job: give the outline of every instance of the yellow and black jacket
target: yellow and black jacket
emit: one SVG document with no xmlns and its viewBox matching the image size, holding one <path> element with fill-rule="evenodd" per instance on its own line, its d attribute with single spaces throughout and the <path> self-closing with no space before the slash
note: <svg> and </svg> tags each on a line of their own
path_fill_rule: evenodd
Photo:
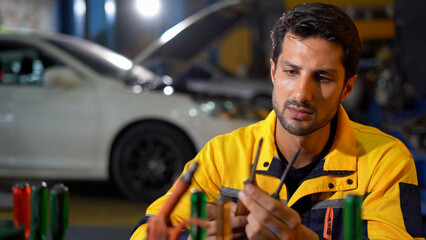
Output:
<svg viewBox="0 0 426 240">
<path fill-rule="evenodd" d="M 304 180 L 289 200 L 284 185 L 279 196 L 290 207 L 303 197 L 309 196 L 311 207 L 309 211 L 301 215 L 303 224 L 318 234 L 321 239 L 343 239 L 343 207 L 345 197 L 351 194 L 363 196 L 362 217 L 365 222 L 364 232 L 367 239 L 424 239 L 424 233 L 420 207 L 419 192 L 414 161 L 408 149 L 398 140 L 376 129 L 350 121 L 344 109 L 340 106 L 337 119 L 337 127 L 333 143 L 329 152 L 326 156 Z M 274 135 L 276 120 L 276 115 L 273 110 L 266 119 L 255 124 L 237 130 L 229 134 L 216 137 L 207 144 L 192 161 L 187 164 L 184 172 L 193 161 L 201 163 L 194 177 L 191 188 L 201 189 L 206 193 L 208 202 L 215 202 L 219 194 L 230 197 L 236 201 L 238 191 L 243 189 L 243 182 L 249 177 L 250 169 L 260 137 L 264 139 L 256 173 L 256 184 L 266 192 L 273 193 L 277 188 L 282 169 L 276 148 Z M 172 191 L 174 187 L 166 194 L 157 200 L 147 209 L 145 218 L 140 221 L 130 240 L 145 239 L 147 227 L 146 221 L 148 217 L 156 214 Z M 172 214 L 171 221 L 174 225 L 190 217 L 189 191 L 181 200 Z"/>
</svg>

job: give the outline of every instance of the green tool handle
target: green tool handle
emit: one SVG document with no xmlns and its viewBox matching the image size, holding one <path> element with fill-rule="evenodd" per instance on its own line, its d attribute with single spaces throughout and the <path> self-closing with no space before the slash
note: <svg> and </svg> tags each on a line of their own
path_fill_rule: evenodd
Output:
<svg viewBox="0 0 426 240">
<path fill-rule="evenodd" d="M 205 193 L 201 191 L 196 191 L 191 194 L 191 218 L 196 218 L 205 220 L 207 217 L 207 213 L 206 206 L 207 202 Z M 193 240 L 203 240 L 207 237 L 207 233 L 205 229 L 197 225 L 192 225 L 190 230 L 191 236 Z"/>
<path fill-rule="evenodd" d="M 47 216 L 48 208 L 47 210 L 48 202 L 48 188 L 46 182 L 41 182 L 31 186 L 31 231 L 33 240 L 44 240 L 47 230 Z"/>
<path fill-rule="evenodd" d="M 350 195 L 345 199 L 344 210 L 344 240 L 359 240 L 363 239 L 363 221 L 361 217 L 362 196 Z"/>
<path fill-rule="evenodd" d="M 53 186 L 50 193 L 50 226 L 53 240 L 64 240 L 68 228 L 69 206 L 69 190 L 65 185 L 61 184 L 56 184 L 58 185 Z"/>
</svg>

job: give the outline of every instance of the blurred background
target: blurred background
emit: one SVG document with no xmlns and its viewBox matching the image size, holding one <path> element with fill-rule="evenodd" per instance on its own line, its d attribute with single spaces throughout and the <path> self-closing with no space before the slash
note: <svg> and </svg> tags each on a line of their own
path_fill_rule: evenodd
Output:
<svg viewBox="0 0 426 240">
<path fill-rule="evenodd" d="M 13 199 L 11 189 L 12 183 L 25 181 L 32 183 L 44 180 L 50 186 L 61 181 L 70 188 L 70 229 L 66 239 L 99 239 L 113 239 L 128 238 L 133 226 L 143 217 L 146 206 L 154 199 L 166 191 L 179 174 L 185 163 L 213 137 L 264 118 L 270 112 L 272 86 L 269 75 L 269 60 L 271 53 L 270 30 L 283 11 L 306 1 L 296 0 L 92 0 L 1 0 L 0 5 L 0 219 L 13 219 Z M 352 120 L 377 127 L 403 141 L 415 158 L 421 190 L 422 212 L 426 217 L 426 72 L 422 62 L 426 56 L 426 15 L 422 13 L 426 8 L 426 2 L 419 0 L 408 1 L 396 0 L 319 0 L 339 6 L 353 19 L 358 28 L 363 47 L 355 90 L 343 104 Z"/>
</svg>

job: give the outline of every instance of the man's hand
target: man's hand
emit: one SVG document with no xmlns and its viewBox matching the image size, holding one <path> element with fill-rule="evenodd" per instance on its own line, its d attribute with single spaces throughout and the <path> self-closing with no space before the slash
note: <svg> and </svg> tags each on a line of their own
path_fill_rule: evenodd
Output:
<svg viewBox="0 0 426 240">
<path fill-rule="evenodd" d="M 251 213 L 247 217 L 248 224 L 247 224 L 245 229 L 248 239 L 319 239 L 318 235 L 308 228 L 301 224 L 301 219 L 298 213 L 294 210 L 290 208 L 284 203 L 272 198 L 265 192 L 254 186 L 255 185 L 247 184 L 244 190 L 240 191 L 238 195 L 240 199 Z"/>
<path fill-rule="evenodd" d="M 230 207 L 230 211 L 231 215 L 230 220 L 232 231 L 232 239 L 247 239 L 245 232 L 245 227 L 247 224 L 247 216 L 235 216 L 236 204 L 232 202 L 230 202 L 231 206 Z M 207 218 L 209 225 L 207 229 L 207 236 L 206 240 L 212 240 L 216 239 L 217 223 L 216 218 L 217 220 L 217 209 L 216 205 L 211 204 L 207 204 Z"/>
</svg>

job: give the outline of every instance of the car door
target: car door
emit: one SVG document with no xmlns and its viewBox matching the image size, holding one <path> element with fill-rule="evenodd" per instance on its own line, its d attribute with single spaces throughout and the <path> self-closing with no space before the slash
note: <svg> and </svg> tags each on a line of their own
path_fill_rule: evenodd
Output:
<svg viewBox="0 0 426 240">
<path fill-rule="evenodd" d="M 12 104 L 11 100 L 14 92 L 10 90 L 10 87 L 5 86 L 6 76 L 6 71 L 3 65 L 2 59 L 0 62 L 0 162 L 7 162 L 11 161 L 11 149 L 15 144 L 15 140 L 14 136 L 16 136 L 16 125 L 14 119 Z M 0 53 L 0 59 L 4 58 L 2 56 Z"/>
<path fill-rule="evenodd" d="M 7 150 L 0 153 L 0 175 L 9 175 L 24 174 L 28 176 L 52 176 L 56 174 L 63 174 L 64 169 L 71 175 L 80 171 L 92 167 L 96 156 L 96 137 L 98 133 L 95 122 L 97 111 L 96 103 L 95 86 L 66 66 L 64 62 L 54 57 L 56 53 L 48 52 L 28 43 L 12 41 L 0 41 L 0 58 L 1 64 L 5 70 L 0 87 L 0 97 L 2 101 L 0 105 L 0 130 L 4 131 L 6 135 L 0 134 L 0 143 L 6 143 L 0 150 Z M 65 80 L 67 76 L 58 76 L 61 71 L 73 74 L 74 86 L 70 86 L 70 81 L 47 80 L 45 76 L 50 76 Z M 23 169 L 31 169 L 31 171 L 17 171 Z M 55 72 L 58 74 L 48 74 L 48 72 Z"/>
</svg>

